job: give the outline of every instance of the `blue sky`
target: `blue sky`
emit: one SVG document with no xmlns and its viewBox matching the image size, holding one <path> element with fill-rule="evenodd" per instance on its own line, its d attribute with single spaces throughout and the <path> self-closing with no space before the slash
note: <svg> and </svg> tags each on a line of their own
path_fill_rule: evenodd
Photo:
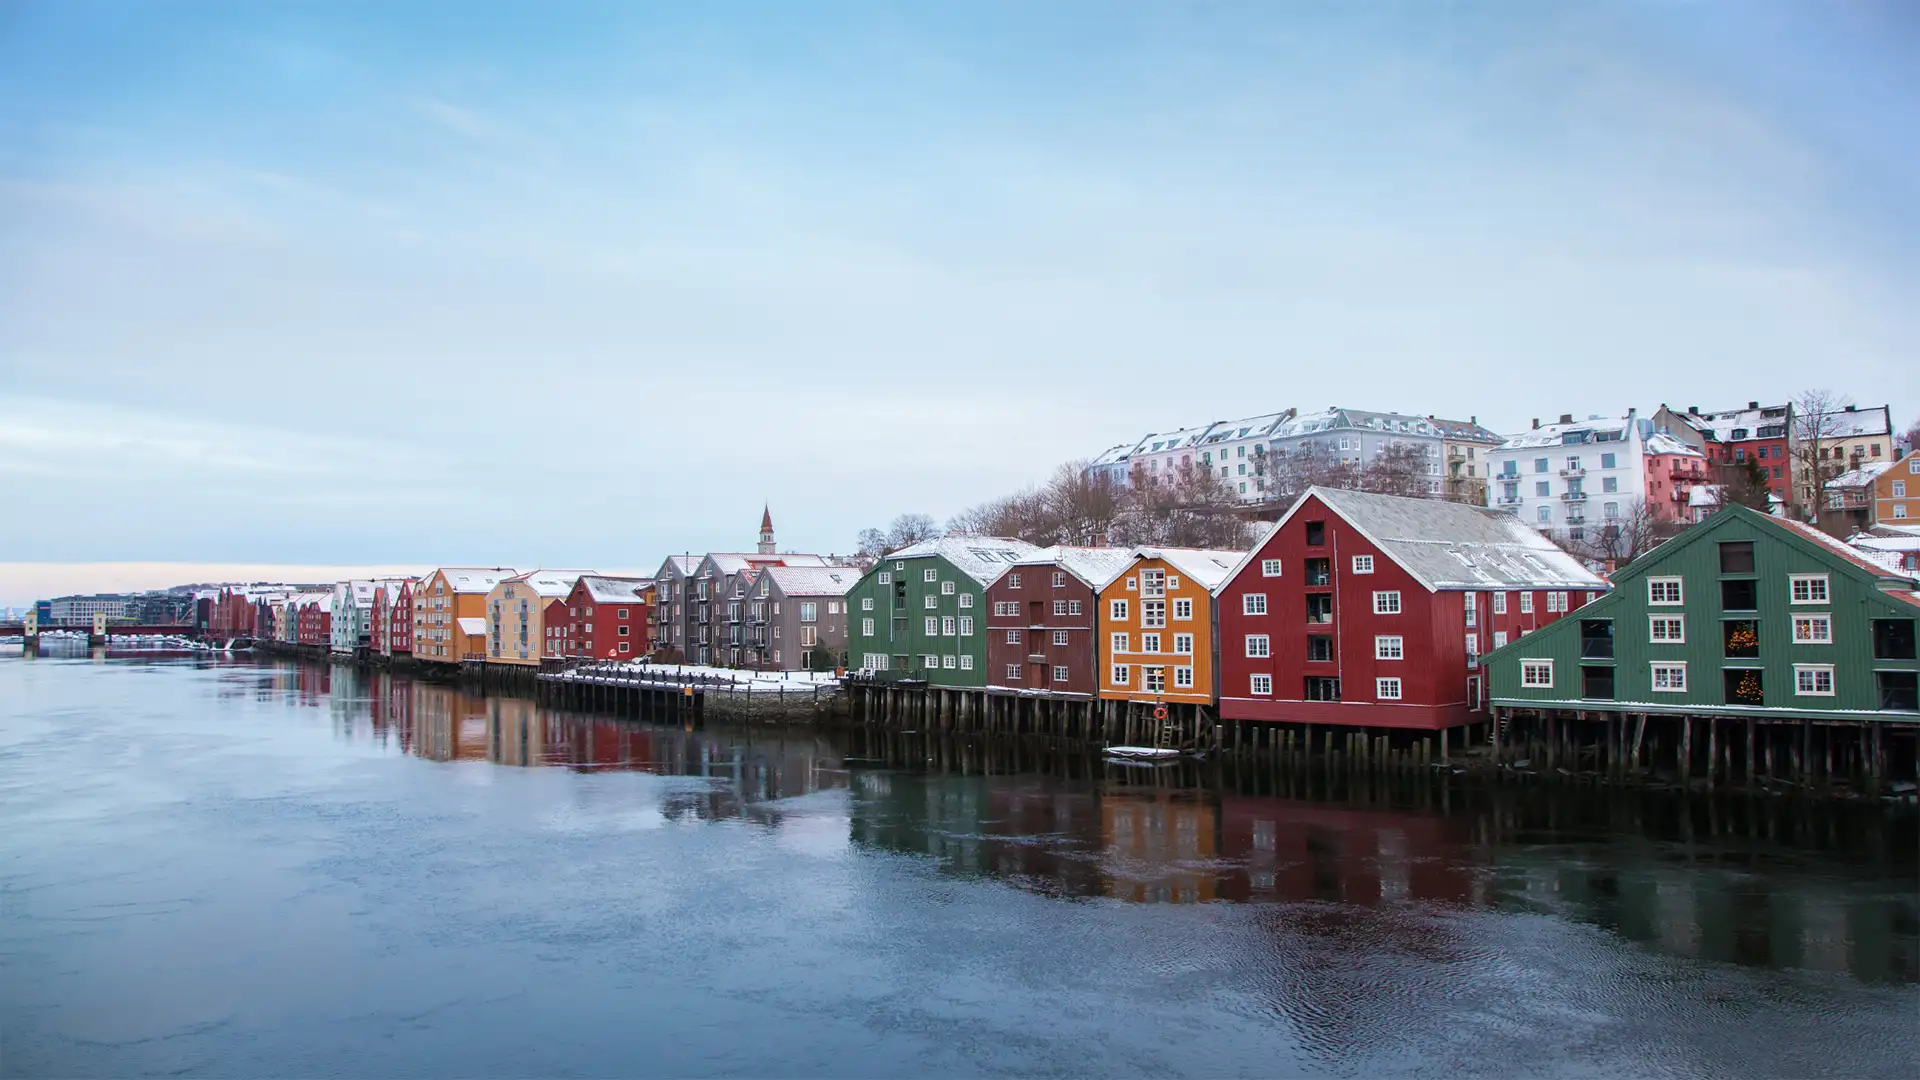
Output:
<svg viewBox="0 0 1920 1080">
<path fill-rule="evenodd" d="M 0 539 L 0 561 L 154 560 L 639 566 L 673 551 L 745 546 L 767 499 L 788 546 L 846 550 L 858 528 L 913 509 L 944 516 L 1141 432 L 1285 407 L 1335 404 L 1466 417 L 1514 430 L 1536 416 L 1779 398 L 1827 385 L 1910 420 L 1920 405 L 1920 244 L 1912 208 L 1920 202 L 1920 8 L 1904 3 L 1368 4 L 90 4 L 65 0 L 0 8 L 0 499 L 10 520 L 60 521 L 61 529 Z"/>
</svg>

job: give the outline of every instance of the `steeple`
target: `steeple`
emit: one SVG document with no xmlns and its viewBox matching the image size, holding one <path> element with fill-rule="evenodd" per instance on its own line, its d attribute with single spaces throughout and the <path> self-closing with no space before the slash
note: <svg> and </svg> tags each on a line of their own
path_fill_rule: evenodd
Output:
<svg viewBox="0 0 1920 1080">
<path fill-rule="evenodd" d="M 758 553 L 770 555 L 776 553 L 776 547 L 773 527 L 770 515 L 770 507 L 763 507 L 763 518 L 760 528 L 758 547 Z"/>
</svg>

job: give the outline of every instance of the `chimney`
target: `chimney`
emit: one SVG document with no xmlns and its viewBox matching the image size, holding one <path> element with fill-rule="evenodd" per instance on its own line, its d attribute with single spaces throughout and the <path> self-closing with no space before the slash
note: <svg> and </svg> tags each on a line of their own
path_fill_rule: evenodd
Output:
<svg viewBox="0 0 1920 1080">
<path fill-rule="evenodd" d="M 1697 406 L 1691 404 L 1687 409 L 1688 414 L 1698 416 L 1700 412 Z"/>
<path fill-rule="evenodd" d="M 1846 412 L 1852 412 L 1856 411 L 1856 405 L 1848 405 L 1844 407 Z"/>
<path fill-rule="evenodd" d="M 1532 428 L 1536 430 L 1540 427 L 1540 422 L 1538 418 L 1532 418 Z"/>
<path fill-rule="evenodd" d="M 1573 414 L 1561 414 L 1559 423 L 1564 424 L 1569 424 L 1573 422 Z"/>
<path fill-rule="evenodd" d="M 1477 425 L 1477 415 L 1470 415 L 1469 423 L 1472 424 Z"/>
<path fill-rule="evenodd" d="M 1760 407 L 1758 401 L 1749 401 L 1748 406 L 1748 410 L 1756 410 Z"/>
</svg>

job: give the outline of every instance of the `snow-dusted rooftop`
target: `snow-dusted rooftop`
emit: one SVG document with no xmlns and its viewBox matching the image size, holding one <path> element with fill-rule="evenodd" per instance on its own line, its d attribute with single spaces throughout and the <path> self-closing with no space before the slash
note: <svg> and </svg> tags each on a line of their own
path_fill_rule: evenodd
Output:
<svg viewBox="0 0 1920 1080">
<path fill-rule="evenodd" d="M 1751 406 L 1747 408 L 1703 413 L 1677 413 L 1691 426 L 1713 441 L 1725 443 L 1785 437 L 1790 406 L 1783 404 L 1775 406 Z M 1761 429 L 1768 429 L 1769 433 L 1762 436 Z"/>
<path fill-rule="evenodd" d="M 1651 455 L 1668 455 L 1689 456 L 1704 459 L 1705 455 L 1700 451 L 1669 434 L 1662 432 L 1655 432 L 1645 439 L 1645 452 Z"/>
<path fill-rule="evenodd" d="M 1830 552 L 1862 568 L 1875 573 L 1884 579 L 1896 579 L 1911 585 L 1916 583 L 1914 577 L 1900 568 L 1898 554 L 1894 552 L 1854 546 L 1833 537 L 1806 523 L 1782 518 L 1773 518 L 1774 523 L 1790 530 Z"/>
<path fill-rule="evenodd" d="M 1133 549 L 1114 547 L 1084 547 L 1061 545 L 1037 550 L 1031 557 L 1021 560 L 1018 566 L 1057 565 L 1097 590 L 1103 587 L 1122 571 L 1133 560 Z"/>
<path fill-rule="evenodd" d="M 623 603 L 637 600 L 644 589 L 653 584 L 653 578 L 614 577 L 586 574 L 580 577 L 579 582 L 585 587 L 588 597 L 597 603 Z"/>
<path fill-rule="evenodd" d="M 449 589 L 455 593 L 485 593 L 507 578 L 515 575 L 517 571 L 511 568 L 484 568 L 444 567 L 437 572 L 445 576 Z"/>
<path fill-rule="evenodd" d="M 1438 418 L 1429 418 L 1429 422 L 1440 435 L 1449 440 L 1497 445 L 1507 438 L 1473 421 L 1461 421 Z"/>
<path fill-rule="evenodd" d="M 1210 591 L 1223 582 L 1245 555 L 1244 551 L 1142 546 L 1129 551 L 1129 565 L 1137 559 L 1159 559 L 1176 568 L 1185 576 Z"/>
<path fill-rule="evenodd" d="M 1868 463 L 1839 475 L 1827 481 L 1823 487 L 1832 490 L 1844 490 L 1871 487 L 1877 479 L 1896 464 L 1892 460 Z"/>
<path fill-rule="evenodd" d="M 737 574 L 752 567 L 782 566 L 828 566 L 826 558 L 816 554 L 794 553 L 761 554 L 757 553 L 709 553 L 707 559 L 712 561 L 716 573 L 723 575 Z"/>
<path fill-rule="evenodd" d="M 598 576 L 598 572 L 590 569 L 539 569 L 508 579 L 515 583 L 528 585 L 537 595 L 548 598 L 562 598 L 571 593 L 575 584 L 584 576 Z"/>
<path fill-rule="evenodd" d="M 875 566 L 882 568 L 892 561 L 934 556 L 943 557 L 983 585 L 992 583 L 1006 567 L 1029 558 L 1041 548 L 1015 538 L 975 536 L 949 536 L 926 540 L 888 554 Z"/>
<path fill-rule="evenodd" d="M 1880 436 L 1891 436 L 1892 430 L 1889 407 L 1884 405 L 1877 407 L 1856 408 L 1850 407 L 1831 413 L 1831 434 L 1822 438 L 1846 438 Z"/>
<path fill-rule="evenodd" d="M 858 568 L 838 566 L 769 566 L 760 571 L 787 596 L 842 596 L 864 576 Z"/>
<path fill-rule="evenodd" d="M 1432 589 L 1606 589 L 1607 583 L 1531 526 L 1508 514 L 1442 500 L 1404 497 L 1317 487 L 1310 488 L 1274 529 L 1283 525 L 1311 495 L 1359 530 L 1410 573 Z"/>
<path fill-rule="evenodd" d="M 679 573 L 683 576 L 689 576 L 693 574 L 701 561 L 701 556 L 684 555 L 668 556 L 662 569 Z"/>
<path fill-rule="evenodd" d="M 484 636 L 487 631 L 487 623 L 484 617 L 460 617 L 456 620 L 461 631 L 466 634 Z"/>
<path fill-rule="evenodd" d="M 1631 421 L 1629 417 L 1601 417 L 1569 422 L 1548 424 L 1508 437 L 1498 450 L 1511 450 L 1551 447 L 1565 444 L 1568 435 L 1584 433 L 1606 433 L 1624 441 Z"/>
</svg>

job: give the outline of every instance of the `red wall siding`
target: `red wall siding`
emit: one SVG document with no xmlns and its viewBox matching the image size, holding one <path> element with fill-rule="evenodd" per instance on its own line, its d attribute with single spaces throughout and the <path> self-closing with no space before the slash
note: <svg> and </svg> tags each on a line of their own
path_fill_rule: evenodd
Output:
<svg viewBox="0 0 1920 1080">
<path fill-rule="evenodd" d="M 1041 564 L 1011 568 L 986 589 L 984 612 L 975 612 L 983 619 L 986 635 L 986 685 L 1093 696 L 1098 692 L 1097 669 L 1098 596 L 1091 587 L 1069 572 L 1062 587 L 1052 586 L 1057 567 Z M 1054 615 L 1053 601 L 1078 602 L 1080 614 Z M 1019 603 L 1018 616 L 994 616 L 998 603 Z M 1062 684 L 1051 679 L 1054 666 L 1067 667 L 1068 680 Z M 1053 645 L 1053 634 L 1057 629 L 1068 632 L 1068 645 Z M 1009 664 L 1021 666 L 1023 678 L 1009 681 L 1007 671 Z M 1017 645 L 1006 642 L 1007 630 L 1020 630 L 1021 640 Z M 1021 588 L 1013 588 L 1010 580 L 1015 573 L 1021 575 Z M 1028 662 L 1029 655 L 1045 655 L 1044 663 Z"/>
<path fill-rule="evenodd" d="M 564 630 L 562 655 L 619 660 L 639 659 L 649 653 L 653 608 L 640 597 L 616 603 L 597 603 L 583 583 L 577 583 L 557 618 L 562 620 L 556 624 Z M 624 608 L 629 616 L 623 619 L 617 613 Z M 622 653 L 619 647 L 624 641 L 629 651 Z M 622 625 L 628 630 L 624 637 L 620 632 Z"/>
</svg>

